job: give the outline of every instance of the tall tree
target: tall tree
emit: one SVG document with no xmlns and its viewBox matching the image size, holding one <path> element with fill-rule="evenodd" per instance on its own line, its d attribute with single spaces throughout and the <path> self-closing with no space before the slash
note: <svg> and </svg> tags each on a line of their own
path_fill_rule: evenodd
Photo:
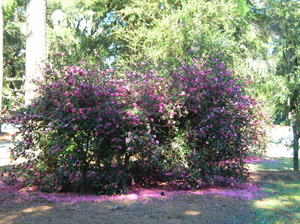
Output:
<svg viewBox="0 0 300 224">
<path fill-rule="evenodd" d="M 190 48 L 194 52 L 209 54 L 220 51 L 225 54 L 228 55 L 235 69 L 249 57 L 256 53 L 258 45 L 261 49 L 260 43 L 257 41 L 255 28 L 252 24 L 252 12 L 250 7 L 245 0 L 219 0 L 215 1 L 201 0 L 171 0 L 167 1 L 159 0 L 131 0 L 125 7 L 117 12 L 120 21 L 116 30 L 114 30 L 114 36 L 124 41 L 124 49 L 118 57 L 126 63 L 131 59 L 133 65 L 135 60 L 147 56 L 156 61 L 168 61 L 168 63 L 175 63 L 184 59 L 189 53 Z"/>
<path fill-rule="evenodd" d="M 14 102 L 11 97 L 18 95 L 17 91 L 20 90 L 22 83 L 22 76 L 24 76 L 25 70 L 25 31 L 23 28 L 26 22 L 25 11 L 26 0 L 5 0 L 3 6 L 4 15 L 3 44 L 3 72 L 4 76 L 3 85 L 3 106 L 8 107 Z"/>
<path fill-rule="evenodd" d="M 112 56 L 113 57 L 118 53 L 118 49 L 123 47 L 121 43 L 114 43 L 111 33 L 118 21 L 114 11 L 123 8 L 126 0 L 48 0 L 47 3 L 47 58 L 49 58 L 58 51 L 66 54 L 70 56 L 73 63 L 88 57 L 91 60 L 94 50 L 103 56 L 103 61 Z M 25 73 L 25 54 L 26 32 L 23 28 L 26 21 L 26 4 L 27 0 L 6 0 L 4 6 L 4 94 L 4 105 L 8 107 L 17 100 L 21 99 L 22 77 Z"/>
<path fill-rule="evenodd" d="M 96 50 L 100 55 L 103 56 L 103 60 L 116 55 L 118 51 L 122 46 L 114 42 L 114 40 L 111 34 L 117 23 L 116 10 L 124 8 L 126 0 L 48 0 L 47 5 L 47 34 L 48 52 L 50 56 L 57 51 L 70 55 L 74 63 L 87 57 L 91 59 L 91 57 Z"/>
<path fill-rule="evenodd" d="M 283 0 L 279 2 L 276 2 L 274 13 L 279 17 L 274 20 L 278 23 L 274 23 L 274 30 L 279 37 L 278 41 L 279 61 L 279 68 L 278 73 L 286 78 L 286 83 L 289 90 L 288 101 L 287 105 L 293 117 L 292 120 L 293 137 L 294 165 L 294 171 L 299 171 L 299 154 L 300 122 L 300 53 L 300 27 L 299 22 L 300 10 L 299 12 L 300 5 L 300 1 Z"/>
<path fill-rule="evenodd" d="M 3 85 L 3 0 L 0 0 L 0 114 L 1 116 L 2 107 L 2 103 Z M 1 123 L 0 125 L 0 133 L 1 131 Z"/>
<path fill-rule="evenodd" d="M 34 98 L 35 94 L 36 85 L 34 84 L 34 80 L 40 78 L 41 74 L 39 67 L 41 65 L 42 61 L 46 59 L 46 7 L 46 0 L 27 0 L 26 11 L 27 30 L 26 33 L 26 72 L 25 91 L 26 89 L 25 98 L 25 104 L 29 104 L 32 100 Z"/>
<path fill-rule="evenodd" d="M 260 1 L 257 7 L 265 21 L 266 32 L 270 39 L 270 44 L 274 45 L 274 51 L 276 54 L 277 60 L 277 64 L 275 77 L 283 83 L 284 83 L 285 92 L 281 92 L 280 99 L 277 98 L 277 115 L 280 114 L 282 118 L 286 118 L 288 113 L 292 114 L 293 143 L 294 157 L 293 159 L 294 163 L 294 171 L 299 171 L 299 157 L 298 153 L 299 149 L 300 127 L 300 35 L 300 26 L 299 22 L 300 10 L 299 12 L 300 5 L 300 1 L 286 0 L 266 0 Z"/>
</svg>

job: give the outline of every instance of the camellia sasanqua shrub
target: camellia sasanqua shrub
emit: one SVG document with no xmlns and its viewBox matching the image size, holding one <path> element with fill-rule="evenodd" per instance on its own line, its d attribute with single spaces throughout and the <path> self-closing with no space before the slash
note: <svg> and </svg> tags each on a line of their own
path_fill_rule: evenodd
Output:
<svg viewBox="0 0 300 224">
<path fill-rule="evenodd" d="M 10 111 L 3 121 L 14 123 L 19 127 L 16 146 L 12 150 L 12 159 L 25 157 L 26 161 L 17 167 L 21 179 L 30 184 L 35 184 L 45 191 L 84 191 L 88 190 L 101 194 L 121 193 L 129 186 L 136 183 L 146 183 L 150 181 L 167 181 L 171 185 L 187 189 L 191 188 L 195 189 L 207 184 L 235 184 L 247 179 L 249 172 L 245 167 L 244 158 L 251 152 L 264 147 L 265 128 L 267 121 L 254 98 L 245 96 L 244 89 L 247 81 L 230 71 L 219 59 L 206 56 L 175 68 L 170 68 L 166 63 L 157 67 L 147 59 L 130 69 L 103 69 L 101 65 L 82 62 L 76 65 L 71 65 L 58 55 L 55 63 L 44 65 L 42 80 L 34 80 L 38 87 L 37 95 L 31 105 Z"/>
</svg>

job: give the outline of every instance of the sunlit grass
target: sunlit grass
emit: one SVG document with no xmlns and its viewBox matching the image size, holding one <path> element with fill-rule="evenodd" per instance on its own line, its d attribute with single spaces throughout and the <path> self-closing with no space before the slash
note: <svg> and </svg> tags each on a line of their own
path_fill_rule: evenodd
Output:
<svg viewBox="0 0 300 224">
<path fill-rule="evenodd" d="M 293 165 L 292 158 L 279 157 L 275 158 L 274 158 L 269 157 L 264 160 L 263 161 L 251 164 L 248 164 L 248 166 L 251 171 L 260 170 L 279 171 L 292 171 L 293 169 Z"/>
<path fill-rule="evenodd" d="M 299 181 L 291 183 L 281 183 L 269 184 L 267 187 L 266 192 L 273 192 L 268 198 L 263 199 L 259 199 L 253 200 L 252 204 L 255 209 L 255 218 L 253 223 L 300 223 L 300 194 Z"/>
<path fill-rule="evenodd" d="M 252 205 L 254 209 L 254 218 L 252 223 L 274 223 L 279 224 L 283 223 L 296 224 L 300 223 L 300 181 L 279 181 L 281 182 L 267 183 L 262 183 L 261 187 L 263 192 L 265 196 L 262 198 L 257 198 L 252 201 Z M 293 163 L 290 158 L 273 158 L 273 161 L 266 161 L 254 164 L 250 164 L 252 171 L 257 170 L 282 171 L 292 171 Z"/>
</svg>

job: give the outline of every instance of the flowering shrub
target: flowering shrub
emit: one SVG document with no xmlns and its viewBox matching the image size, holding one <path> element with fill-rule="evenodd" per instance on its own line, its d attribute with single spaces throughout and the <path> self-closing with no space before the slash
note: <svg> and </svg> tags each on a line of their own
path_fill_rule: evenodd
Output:
<svg viewBox="0 0 300 224">
<path fill-rule="evenodd" d="M 257 103 L 250 97 L 246 97 L 243 93 L 243 89 L 246 83 L 243 79 L 235 78 L 233 72 L 228 70 L 222 62 L 208 58 L 207 60 L 201 59 L 203 63 L 192 66 L 182 66 L 179 72 L 173 73 L 170 79 L 173 84 L 178 90 L 177 92 L 184 96 L 184 103 L 181 107 L 185 114 L 181 117 L 177 117 L 177 122 L 181 124 L 181 130 L 184 130 L 184 148 L 188 153 L 186 162 L 181 170 L 186 170 L 187 175 L 183 178 L 193 179 L 194 184 L 206 181 L 214 183 L 234 183 L 247 177 L 247 171 L 244 167 L 243 159 L 254 147 L 257 149 L 265 143 L 259 140 L 264 134 L 265 129 L 261 126 L 265 126 L 264 116 L 259 110 Z"/>
<path fill-rule="evenodd" d="M 186 188 L 196 188 L 208 183 L 213 184 L 234 184 L 247 178 L 248 172 L 245 168 L 244 159 L 251 150 L 263 145 L 265 119 L 257 103 L 250 97 L 246 97 L 243 92 L 246 81 L 238 77 L 217 59 L 205 57 L 197 62 L 185 64 L 178 68 L 170 68 L 165 64 L 158 68 L 146 61 L 129 70 L 101 69 L 101 65 L 92 65 L 82 62 L 75 66 L 68 66 L 59 60 L 53 64 L 44 66 L 44 77 L 40 80 L 36 80 L 38 87 L 38 95 L 31 105 L 11 112 L 7 119 L 20 126 L 19 136 L 21 140 L 12 151 L 13 158 L 25 157 L 27 162 L 19 166 L 26 181 L 40 186 L 45 191 L 83 191 L 88 189 L 103 194 L 121 193 L 129 185 L 139 181 L 146 181 L 150 178 L 158 180 L 168 180 L 170 184 Z"/>
</svg>

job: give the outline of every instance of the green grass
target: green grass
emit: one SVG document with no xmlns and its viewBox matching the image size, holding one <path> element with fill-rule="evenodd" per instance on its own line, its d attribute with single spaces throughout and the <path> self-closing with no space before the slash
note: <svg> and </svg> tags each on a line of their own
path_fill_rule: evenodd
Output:
<svg viewBox="0 0 300 224">
<path fill-rule="evenodd" d="M 254 218 L 253 223 L 300 223 L 300 181 L 295 181 L 293 182 L 271 183 L 264 185 L 264 192 L 269 193 L 269 197 L 262 199 L 256 199 L 252 201 L 252 205 L 254 208 Z"/>
<path fill-rule="evenodd" d="M 261 162 L 252 164 L 248 164 L 249 167 L 251 171 L 260 170 L 279 171 L 293 171 L 293 163 L 292 158 L 279 157 L 275 158 L 267 157 L 266 160 Z"/>
<path fill-rule="evenodd" d="M 254 199 L 251 203 L 254 209 L 254 218 L 252 223 L 271 223 L 282 224 L 280 223 L 296 224 L 300 223 L 300 181 L 279 181 L 281 182 L 269 183 L 263 183 L 261 187 L 262 187 L 262 192 L 266 195 L 262 198 L 258 198 Z M 251 171 L 256 169 L 260 170 L 285 171 L 292 171 L 293 163 L 290 158 L 275 158 L 279 161 L 274 162 L 266 161 L 251 165 Z"/>
</svg>

